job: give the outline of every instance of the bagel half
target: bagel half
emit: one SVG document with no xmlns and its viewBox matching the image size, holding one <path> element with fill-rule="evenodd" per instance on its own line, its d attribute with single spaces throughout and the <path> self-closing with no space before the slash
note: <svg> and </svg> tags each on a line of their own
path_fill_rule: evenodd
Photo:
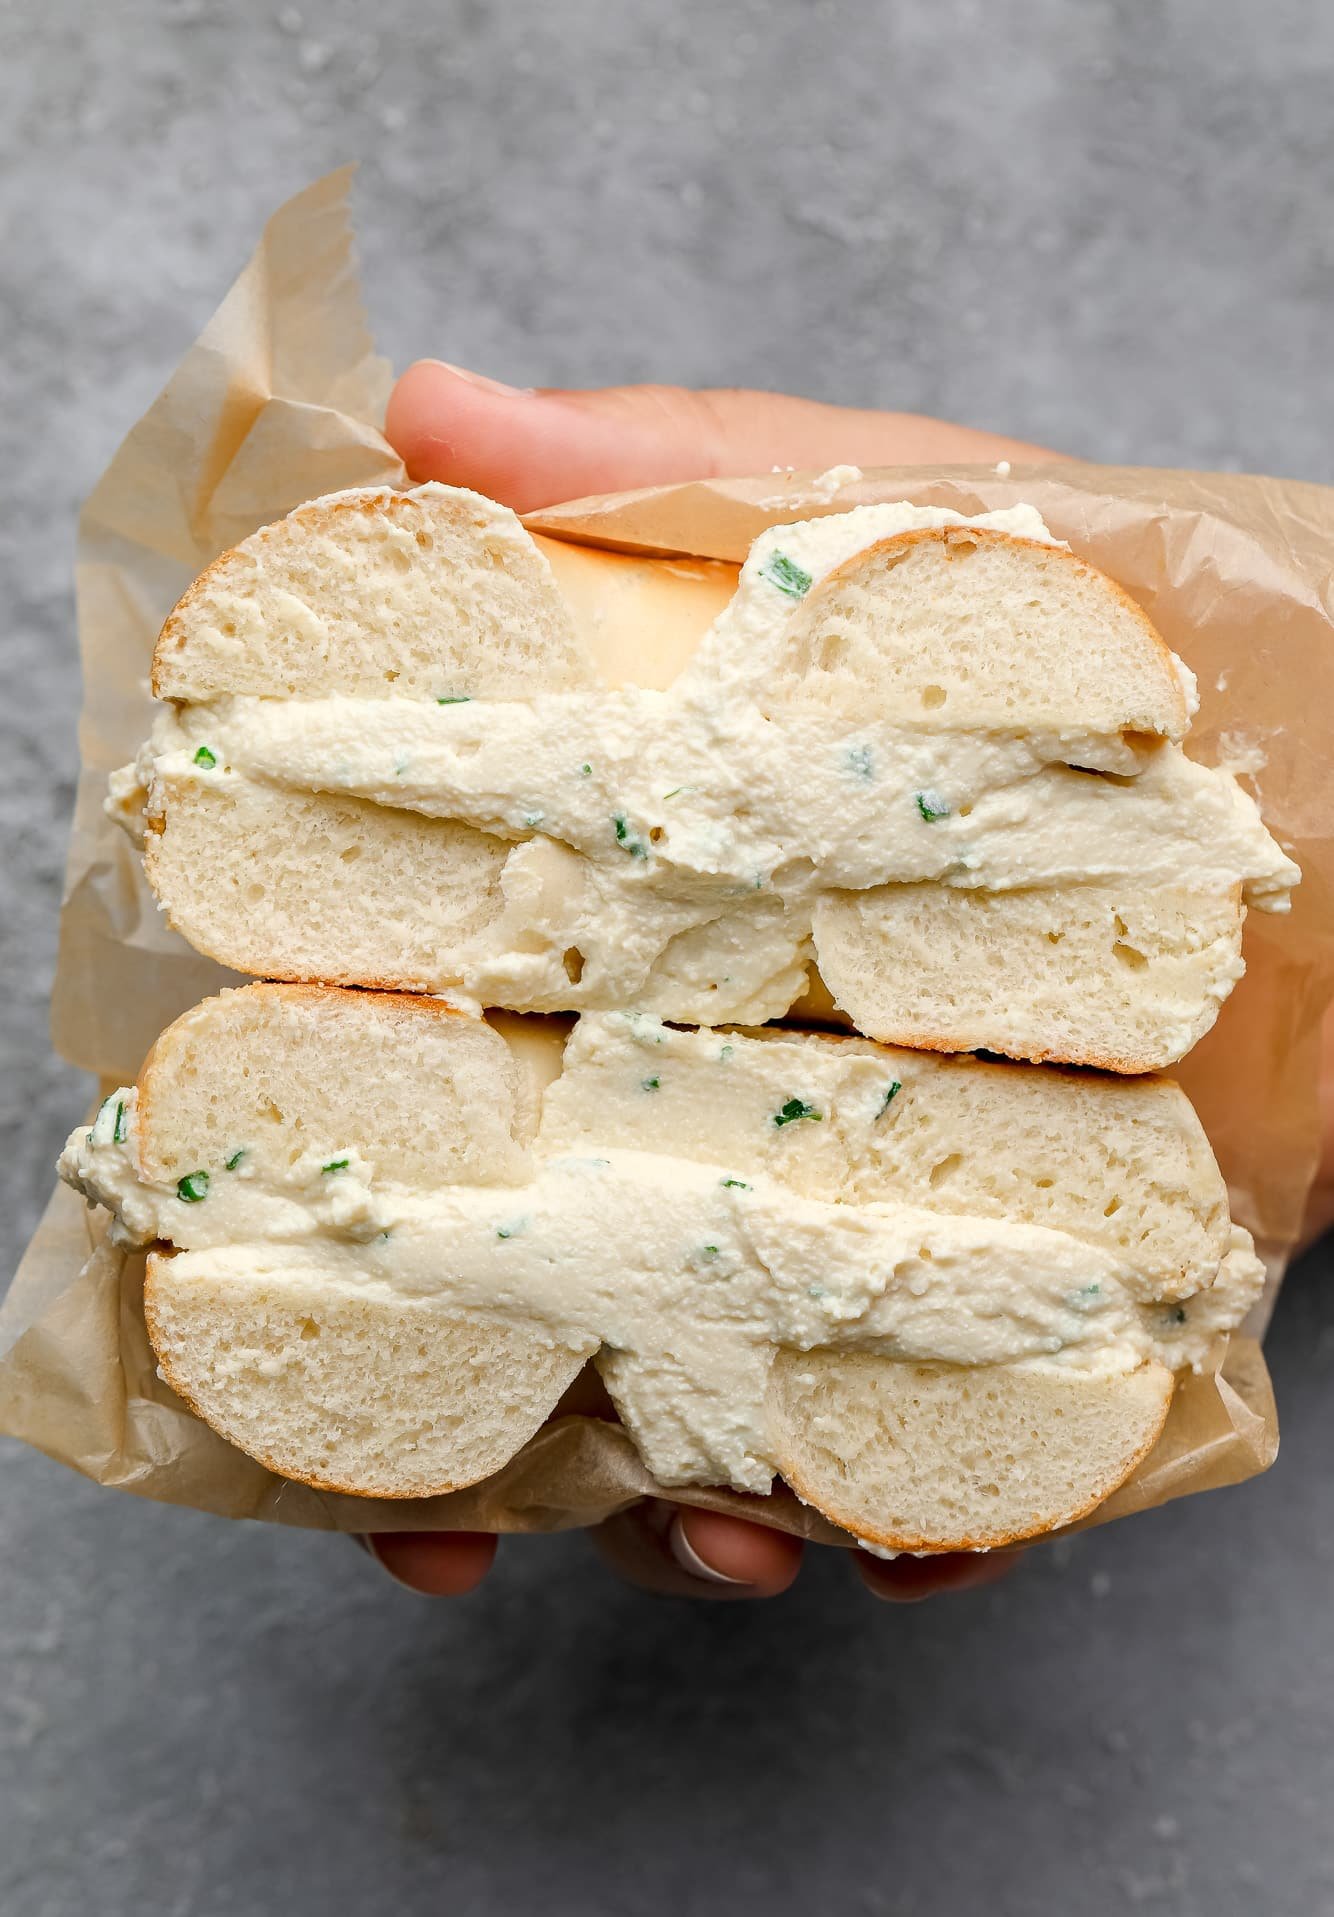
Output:
<svg viewBox="0 0 1334 1917">
<path fill-rule="evenodd" d="M 475 1482 L 505 1464 L 550 1414 L 586 1360 L 593 1357 L 642 1456 L 660 1481 L 765 1488 L 775 1471 L 829 1518 L 878 1548 L 924 1551 L 991 1547 L 1069 1522 L 1120 1484 L 1158 1436 L 1179 1370 L 1207 1362 L 1256 1294 L 1261 1268 L 1229 1216 L 1221 1178 L 1191 1107 L 1174 1085 L 895 1051 L 861 1039 L 789 1032 L 681 1031 L 646 1016 L 587 1014 L 569 1035 L 554 1021 L 484 1021 L 431 998 L 292 985 L 253 985 L 204 1002 L 162 1034 L 134 1089 L 113 1095 L 61 1160 L 66 1178 L 113 1208 L 127 1237 L 152 1241 L 145 1296 L 148 1329 L 166 1380 L 217 1431 L 277 1472 L 330 1490 L 383 1497 L 428 1496 Z"/>
<path fill-rule="evenodd" d="M 781 1016 L 804 991 L 813 962 L 852 1027 L 887 1042 L 1149 1071 L 1181 1058 L 1208 1028 L 1239 975 L 1245 902 L 1278 909 L 1297 875 L 1232 777 L 1184 758 L 1188 679 L 1145 615 L 1116 584 L 1054 541 L 1029 507 L 972 521 L 915 507 L 864 507 L 763 533 L 742 572 L 536 542 L 512 514 L 477 495 L 436 485 L 315 500 L 222 556 L 185 595 L 161 632 L 153 688 L 170 705 L 133 775 L 118 775 L 116 807 L 146 821 L 145 870 L 172 923 L 202 952 L 255 975 L 427 991 L 462 989 L 487 1004 L 540 1012 L 635 1006 L 678 1021 L 755 1023 Z"/>
</svg>

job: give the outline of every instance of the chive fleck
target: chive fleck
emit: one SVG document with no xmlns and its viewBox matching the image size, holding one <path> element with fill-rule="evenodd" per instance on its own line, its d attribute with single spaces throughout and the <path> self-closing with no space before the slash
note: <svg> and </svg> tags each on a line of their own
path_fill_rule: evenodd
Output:
<svg viewBox="0 0 1334 1917">
<path fill-rule="evenodd" d="M 529 1221 L 526 1217 L 513 1220 L 506 1224 L 496 1227 L 496 1237 L 501 1240 L 508 1240 L 523 1233 Z"/>
<path fill-rule="evenodd" d="M 245 1148 L 238 1148 L 225 1162 L 225 1169 L 229 1171 L 235 1171 L 239 1166 L 245 1155 Z"/>
<path fill-rule="evenodd" d="M 181 1178 L 177 1185 L 177 1196 L 181 1202 L 189 1203 L 200 1202 L 208 1195 L 209 1175 L 206 1170 L 199 1170 Z"/>
<path fill-rule="evenodd" d="M 660 1079 L 657 1075 L 643 1079 L 641 1082 L 641 1089 L 647 1092 L 655 1092 L 660 1089 Z"/>
<path fill-rule="evenodd" d="M 950 816 L 951 809 L 948 802 L 935 790 L 926 790 L 915 793 L 916 806 L 923 821 L 932 822 Z"/>
<path fill-rule="evenodd" d="M 715 1244 L 706 1244 L 701 1249 L 701 1257 L 706 1260 L 714 1260 L 719 1254 L 719 1247 Z"/>
<path fill-rule="evenodd" d="M 127 1134 L 126 1111 L 125 1102 L 117 1101 L 113 1130 L 113 1143 L 119 1144 L 126 1142 Z"/>
<path fill-rule="evenodd" d="M 723 1188 L 731 1188 L 747 1190 L 752 1190 L 751 1185 L 745 1181 L 730 1176 L 722 1179 L 720 1183 Z"/>
<path fill-rule="evenodd" d="M 633 835 L 623 814 L 616 814 L 612 821 L 617 843 L 633 858 L 647 858 L 647 849 L 643 841 Z"/>
<path fill-rule="evenodd" d="M 211 770 L 215 768 L 217 763 L 216 756 L 207 745 L 201 745 L 197 750 L 194 756 L 193 763 L 205 770 Z"/>
<path fill-rule="evenodd" d="M 819 1122 L 823 1119 L 821 1112 L 812 1105 L 795 1096 L 784 1103 L 778 1113 L 772 1114 L 772 1123 L 777 1127 L 782 1127 L 794 1122 L 807 1119 Z"/>
<path fill-rule="evenodd" d="M 721 1047 L 718 1056 L 720 1062 L 724 1063 L 728 1062 L 734 1053 L 734 1046 L 729 1043 L 724 1043 Z"/>
<path fill-rule="evenodd" d="M 871 782 L 874 778 L 874 773 L 871 748 L 865 744 L 847 749 L 845 756 L 845 762 L 852 775 L 863 782 Z"/>
<path fill-rule="evenodd" d="M 462 703 L 471 703 L 471 695 L 450 694 L 450 695 L 437 696 L 436 703 L 443 706 L 447 706 Z"/>
<path fill-rule="evenodd" d="M 883 1117 L 902 1088 L 901 1081 L 894 1080 L 884 1092 L 873 1122 L 877 1122 Z"/>
<path fill-rule="evenodd" d="M 775 550 L 760 571 L 759 575 L 787 596 L 797 598 L 803 597 L 813 584 L 813 576 L 783 552 Z"/>
<path fill-rule="evenodd" d="M 590 777 L 593 769 L 590 762 L 582 762 L 580 769 L 580 775 L 584 777 Z"/>
<path fill-rule="evenodd" d="M 321 1169 L 321 1175 L 327 1175 L 344 1171 L 348 1168 L 350 1162 L 349 1157 L 345 1156 L 326 1162 Z"/>
</svg>

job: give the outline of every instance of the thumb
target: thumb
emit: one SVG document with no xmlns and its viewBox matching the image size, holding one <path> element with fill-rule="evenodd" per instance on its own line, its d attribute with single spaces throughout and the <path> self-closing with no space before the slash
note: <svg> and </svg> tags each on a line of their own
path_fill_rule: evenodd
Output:
<svg viewBox="0 0 1334 1917">
<path fill-rule="evenodd" d="M 434 360 L 421 360 L 404 372 L 390 397 L 385 432 L 415 480 L 440 480 L 472 487 L 521 512 L 600 491 L 768 471 L 777 465 L 816 469 L 843 462 L 868 466 L 908 463 L 984 462 L 1051 457 L 1036 446 L 913 414 L 864 411 L 754 391 L 638 386 L 587 391 L 519 390 Z"/>
</svg>

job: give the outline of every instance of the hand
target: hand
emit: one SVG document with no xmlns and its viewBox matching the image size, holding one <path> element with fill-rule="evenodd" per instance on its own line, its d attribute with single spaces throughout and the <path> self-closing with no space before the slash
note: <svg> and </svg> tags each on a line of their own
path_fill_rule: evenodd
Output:
<svg viewBox="0 0 1334 1917">
<path fill-rule="evenodd" d="M 436 480 L 472 487 L 522 512 L 588 494 L 695 479 L 767 472 L 777 465 L 819 470 L 843 462 L 868 466 L 911 463 L 987 462 L 1058 457 L 1039 447 L 913 414 L 857 411 L 782 395 L 730 390 L 701 392 L 658 386 L 585 391 L 521 391 L 429 359 L 408 368 L 391 395 L 385 432 L 415 481 Z M 605 1523 L 593 1534 L 604 1559 L 631 1581 L 657 1592 L 726 1599 L 775 1596 L 790 1586 L 801 1567 L 802 1541 L 757 1522 L 650 1500 Z M 487 1534 L 388 1533 L 369 1539 L 371 1549 L 393 1576 L 426 1595 L 457 1595 L 476 1587 L 491 1566 L 498 1541 Z M 901 1602 L 993 1581 L 1009 1568 L 1015 1554 L 959 1554 L 881 1561 L 862 1551 L 847 1556 L 875 1596 Z"/>
</svg>

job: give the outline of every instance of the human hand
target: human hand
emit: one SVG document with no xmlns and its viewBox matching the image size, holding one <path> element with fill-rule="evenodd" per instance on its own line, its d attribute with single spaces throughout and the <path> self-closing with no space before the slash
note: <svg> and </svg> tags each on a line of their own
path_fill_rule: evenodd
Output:
<svg viewBox="0 0 1334 1917">
<path fill-rule="evenodd" d="M 587 391 L 521 391 L 433 360 L 413 364 L 397 383 L 389 403 L 386 433 L 415 481 L 435 480 L 472 487 L 522 512 L 587 494 L 703 478 L 762 473 L 780 465 L 819 470 L 838 463 L 877 465 L 1058 458 L 1040 447 L 918 415 L 847 409 L 788 396 L 735 390 L 700 392 L 658 385 Z M 791 1586 L 800 1568 L 802 1541 L 758 1522 L 649 1500 L 606 1522 L 593 1534 L 604 1560 L 633 1582 L 657 1592 L 724 1599 L 774 1596 Z M 476 1587 L 491 1566 L 498 1540 L 476 1533 L 388 1533 L 369 1540 L 374 1553 L 395 1578 L 428 1595 L 457 1595 Z M 847 1553 L 868 1588 L 878 1597 L 901 1602 L 993 1581 L 1011 1567 L 1015 1553 L 953 1554 L 883 1561 L 860 1551 Z M 1334 1187 L 1334 1155 L 1327 1154 L 1327 1178 Z"/>
</svg>

